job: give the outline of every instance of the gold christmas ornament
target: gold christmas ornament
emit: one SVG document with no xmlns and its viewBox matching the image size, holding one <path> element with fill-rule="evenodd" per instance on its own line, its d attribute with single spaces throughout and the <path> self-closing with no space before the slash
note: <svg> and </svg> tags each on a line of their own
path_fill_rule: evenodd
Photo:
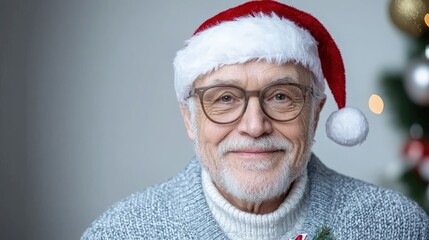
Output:
<svg viewBox="0 0 429 240">
<path fill-rule="evenodd" d="M 417 37 L 422 35 L 426 30 L 427 32 L 429 28 L 425 22 L 425 16 L 429 13 L 428 0 L 391 0 L 389 10 L 391 18 L 394 24 L 400 29 L 407 33 Z"/>
<path fill-rule="evenodd" d="M 429 26 L 429 13 L 427 13 L 424 18 L 425 23 L 427 26 L 428 28 Z M 428 9 L 429 11 L 429 6 Z"/>
</svg>

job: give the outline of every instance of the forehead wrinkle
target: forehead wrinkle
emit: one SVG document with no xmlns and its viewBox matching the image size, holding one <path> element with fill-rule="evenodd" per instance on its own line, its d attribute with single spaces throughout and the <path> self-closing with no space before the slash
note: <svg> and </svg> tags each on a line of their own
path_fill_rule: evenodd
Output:
<svg viewBox="0 0 429 240">
<path fill-rule="evenodd" d="M 210 85 L 225 84 L 235 85 L 239 86 L 242 85 L 242 81 L 241 81 L 237 79 L 215 79 L 211 81 L 210 80 Z"/>
<path fill-rule="evenodd" d="M 299 74 L 296 69 L 289 69 L 281 68 L 281 65 L 276 68 L 272 67 L 274 68 L 267 69 L 259 74 L 258 73 L 258 80 L 265 85 L 276 82 L 298 83 L 299 83 Z"/>
</svg>

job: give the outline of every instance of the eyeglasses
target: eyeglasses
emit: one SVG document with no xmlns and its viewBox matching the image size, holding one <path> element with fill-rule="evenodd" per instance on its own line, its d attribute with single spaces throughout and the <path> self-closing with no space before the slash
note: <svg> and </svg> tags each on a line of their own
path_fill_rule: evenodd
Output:
<svg viewBox="0 0 429 240">
<path fill-rule="evenodd" d="M 198 95 L 204 113 L 208 119 L 215 123 L 222 124 L 226 124 L 234 122 L 243 116 L 248 103 L 249 97 L 254 96 L 259 98 L 259 102 L 262 110 L 268 117 L 274 120 L 283 122 L 293 120 L 301 113 L 307 99 L 308 93 L 313 94 L 313 91 L 311 87 L 293 83 L 276 83 L 265 86 L 262 90 L 249 91 L 234 85 L 222 84 L 192 89 L 187 98 Z"/>
</svg>

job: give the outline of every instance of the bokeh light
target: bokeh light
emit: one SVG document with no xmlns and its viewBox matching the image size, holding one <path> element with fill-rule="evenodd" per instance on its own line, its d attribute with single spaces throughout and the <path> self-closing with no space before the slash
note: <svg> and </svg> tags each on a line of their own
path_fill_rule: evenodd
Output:
<svg viewBox="0 0 429 240">
<path fill-rule="evenodd" d="M 384 107 L 384 103 L 381 97 L 375 94 L 374 94 L 369 98 L 369 102 L 368 102 L 370 110 L 374 113 L 377 114 L 381 114 L 383 111 Z"/>
</svg>

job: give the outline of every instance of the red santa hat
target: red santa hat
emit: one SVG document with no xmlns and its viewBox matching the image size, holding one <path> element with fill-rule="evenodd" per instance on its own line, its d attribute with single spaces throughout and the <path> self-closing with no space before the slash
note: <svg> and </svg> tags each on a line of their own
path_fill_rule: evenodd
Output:
<svg viewBox="0 0 429 240">
<path fill-rule="evenodd" d="M 174 62 L 175 76 L 175 88 L 178 101 L 183 102 L 191 89 L 193 83 L 198 77 L 211 72 L 225 65 L 243 63 L 253 60 L 264 60 L 281 64 L 288 62 L 292 62 L 302 65 L 312 72 L 315 77 L 315 84 L 323 89 L 326 80 L 338 106 L 339 110 L 331 114 L 326 123 L 326 131 L 329 138 L 342 145 L 351 146 L 361 143 L 365 140 L 368 132 L 368 123 L 362 112 L 354 108 L 346 107 L 345 71 L 340 51 L 327 30 L 318 20 L 309 14 L 294 8 L 272 0 L 251 1 L 222 12 L 207 20 L 196 30 L 191 38 L 187 40 L 185 48 L 177 52 Z"/>
</svg>

